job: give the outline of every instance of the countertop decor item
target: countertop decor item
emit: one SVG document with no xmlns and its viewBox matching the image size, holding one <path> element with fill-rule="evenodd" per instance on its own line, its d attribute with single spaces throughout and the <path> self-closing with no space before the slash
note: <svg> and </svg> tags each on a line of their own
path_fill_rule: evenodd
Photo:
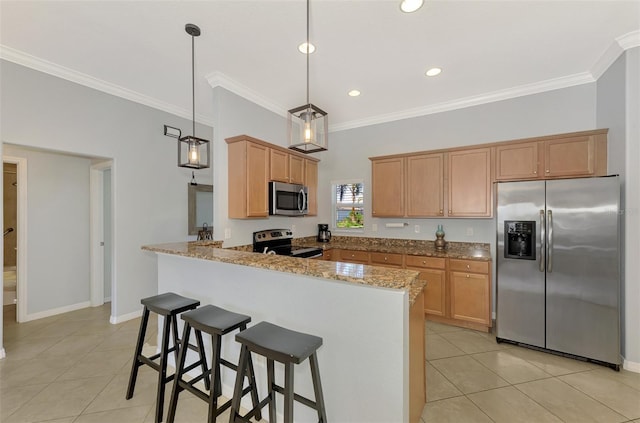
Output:
<svg viewBox="0 0 640 423">
<path fill-rule="evenodd" d="M 434 242 L 436 251 L 442 251 L 446 248 L 446 243 L 444 239 L 445 233 L 443 229 L 442 225 L 438 225 L 435 235 L 436 235 L 436 239 Z"/>
<path fill-rule="evenodd" d="M 185 25 L 185 31 L 191 36 L 192 52 L 192 111 L 193 115 L 192 124 L 192 135 L 181 136 L 181 130 L 179 129 L 164 125 L 164 135 L 178 139 L 178 166 L 195 169 L 202 169 L 210 167 L 210 141 L 195 136 L 195 62 L 194 43 L 195 37 L 200 36 L 201 32 L 200 28 L 194 24 L 189 23 Z"/>
<path fill-rule="evenodd" d="M 299 49 L 306 55 L 306 104 L 288 111 L 287 129 L 289 144 L 289 148 L 306 154 L 328 150 L 328 117 L 327 113 L 309 102 L 309 66 L 310 54 L 316 49 L 310 44 L 309 29 L 309 19 L 310 15 L 309 0 L 307 0 L 307 22 L 306 44 Z"/>
</svg>

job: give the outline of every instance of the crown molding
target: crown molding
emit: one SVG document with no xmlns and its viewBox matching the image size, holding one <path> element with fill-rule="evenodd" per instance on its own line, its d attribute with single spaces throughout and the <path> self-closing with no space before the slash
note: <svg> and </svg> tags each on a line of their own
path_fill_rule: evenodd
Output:
<svg viewBox="0 0 640 423">
<path fill-rule="evenodd" d="M 596 81 L 589 72 L 585 72 L 564 77 L 552 79 L 536 83 L 524 85 L 475 96 L 455 100 L 424 107 L 409 109 L 402 111 L 344 123 L 336 125 L 330 126 L 330 132 L 339 131 L 377 124 L 449 111 L 530 95 L 583 84 Z"/>
<path fill-rule="evenodd" d="M 625 50 L 640 46 L 640 31 L 633 31 L 617 38 L 601 56 L 591 68 L 591 73 L 596 80 L 600 78 L 606 71 L 620 56 Z"/>
<path fill-rule="evenodd" d="M 231 92 L 268 110 L 286 118 L 288 110 L 280 105 L 263 96 L 255 91 L 241 84 L 219 71 L 216 71 L 204 76 L 212 88 L 221 87 Z"/>
<path fill-rule="evenodd" d="M 625 50 L 636 47 L 640 47 L 640 30 L 636 30 L 616 38 L 616 42 Z"/>
<path fill-rule="evenodd" d="M 5 60 L 66 80 L 112 95 L 175 115 L 189 120 L 193 119 L 192 113 L 188 110 L 178 107 L 174 105 L 117 85 L 91 76 L 57 64 L 28 54 L 16 49 L 0 44 L 0 59 Z M 209 126 L 213 126 L 213 119 L 203 115 L 196 114 L 196 121 Z"/>
</svg>

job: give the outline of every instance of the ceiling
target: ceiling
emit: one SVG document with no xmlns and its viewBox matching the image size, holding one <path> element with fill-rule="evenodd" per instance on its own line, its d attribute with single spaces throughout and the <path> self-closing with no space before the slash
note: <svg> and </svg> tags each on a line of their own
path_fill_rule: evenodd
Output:
<svg viewBox="0 0 640 423">
<path fill-rule="evenodd" d="M 311 40 L 317 49 L 310 57 L 310 101 L 328 112 L 331 129 L 335 130 L 425 114 L 593 81 L 624 49 L 640 45 L 640 1 L 562 1 L 483 1 L 429 0 L 414 14 L 401 13 L 398 0 L 311 0 Z M 278 113 L 306 103 L 306 57 L 296 49 L 306 36 L 306 4 L 304 0 L 114 1 L 0 1 L 0 57 L 182 115 L 191 117 L 191 38 L 184 30 L 185 23 L 196 23 L 203 35 L 195 39 L 196 69 L 196 112 L 200 121 L 211 123 L 215 114 L 211 86 L 222 86 Z M 435 66 L 444 69 L 438 77 L 424 77 L 425 70 Z M 346 93 L 355 88 L 363 93 L 358 97 L 349 97 Z"/>
</svg>

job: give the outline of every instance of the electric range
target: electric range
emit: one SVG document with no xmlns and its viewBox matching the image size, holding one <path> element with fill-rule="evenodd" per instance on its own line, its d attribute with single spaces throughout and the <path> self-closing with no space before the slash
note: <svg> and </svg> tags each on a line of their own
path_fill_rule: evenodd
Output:
<svg viewBox="0 0 640 423">
<path fill-rule="evenodd" d="M 269 230 L 258 231 L 253 233 L 253 251 L 265 254 L 270 254 L 283 255 L 301 258 L 314 258 L 322 256 L 323 252 L 322 248 L 312 247 L 298 247 L 292 246 L 293 232 L 289 229 L 271 229 Z"/>
</svg>

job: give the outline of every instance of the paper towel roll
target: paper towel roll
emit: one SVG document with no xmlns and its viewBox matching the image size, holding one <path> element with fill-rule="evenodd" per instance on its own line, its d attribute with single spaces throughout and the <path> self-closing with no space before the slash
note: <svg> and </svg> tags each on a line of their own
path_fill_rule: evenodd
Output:
<svg viewBox="0 0 640 423">
<path fill-rule="evenodd" d="M 408 225 L 407 223 L 386 223 L 385 226 L 389 228 L 401 228 Z"/>
</svg>

